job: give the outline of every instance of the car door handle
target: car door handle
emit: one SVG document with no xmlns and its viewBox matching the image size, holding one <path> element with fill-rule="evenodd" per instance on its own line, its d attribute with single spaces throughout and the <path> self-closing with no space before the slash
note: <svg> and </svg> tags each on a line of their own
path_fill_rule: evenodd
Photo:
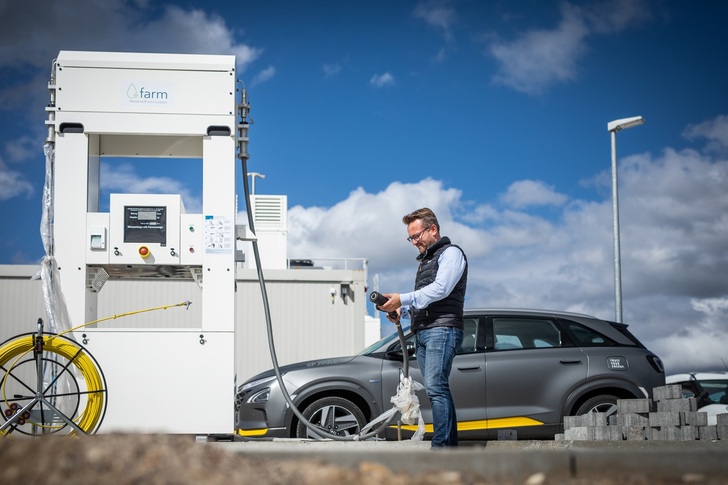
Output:
<svg viewBox="0 0 728 485">
<path fill-rule="evenodd" d="M 474 365 L 476 366 L 469 366 L 465 367 L 457 366 L 458 370 L 462 371 L 475 370 L 480 369 L 480 366 L 478 365 Z"/>
<path fill-rule="evenodd" d="M 560 359 L 560 363 L 569 365 L 574 364 L 581 364 L 582 362 L 583 361 L 579 359 L 575 360 L 566 360 L 562 359 L 561 361 Z"/>
</svg>

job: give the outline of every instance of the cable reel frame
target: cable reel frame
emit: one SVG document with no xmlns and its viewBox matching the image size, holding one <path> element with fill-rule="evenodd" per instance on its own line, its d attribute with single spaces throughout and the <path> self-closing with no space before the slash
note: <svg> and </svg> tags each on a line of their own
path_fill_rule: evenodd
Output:
<svg viewBox="0 0 728 485">
<path fill-rule="evenodd" d="M 0 346 L 0 392 L 2 396 L 3 417 L 5 421 L 0 427 L 0 436 L 7 436 L 16 431 L 22 434 L 35 435 L 58 433 L 66 430 L 70 436 L 92 434 L 98 430 L 105 416 L 107 401 L 107 389 L 105 377 L 97 361 L 86 348 L 64 335 L 43 333 L 43 320 L 38 319 L 38 332 L 13 337 Z M 57 387 L 61 377 L 68 375 L 76 388 L 67 392 L 58 392 Z M 64 412 L 58 399 L 74 399 L 72 413 Z M 13 396 L 6 396 L 8 384 L 11 380 L 17 389 L 28 391 L 22 394 L 16 392 Z M 35 369 L 23 372 L 25 365 L 35 363 Z M 47 382 L 46 373 L 50 367 L 51 381 Z M 81 404 L 85 400 L 85 406 L 79 411 Z M 23 359 L 32 352 L 32 358 Z M 29 431 L 25 425 L 30 425 Z"/>
</svg>

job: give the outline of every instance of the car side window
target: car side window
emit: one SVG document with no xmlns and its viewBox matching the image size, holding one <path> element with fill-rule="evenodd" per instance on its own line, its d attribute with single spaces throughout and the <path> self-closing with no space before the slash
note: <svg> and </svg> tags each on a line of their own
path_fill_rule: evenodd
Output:
<svg viewBox="0 0 728 485">
<path fill-rule="evenodd" d="M 589 328 L 571 321 L 564 321 L 564 323 L 568 329 L 575 338 L 578 345 L 583 346 L 612 346 L 616 343 L 611 339 Z"/>
<path fill-rule="evenodd" d="M 507 317 L 494 317 L 493 322 L 494 340 L 494 350 L 499 351 L 539 348 L 553 348 L 562 346 L 562 338 L 561 331 L 551 320 L 539 318 Z"/>
<path fill-rule="evenodd" d="M 468 354 L 477 352 L 477 335 L 480 319 L 478 318 L 464 318 L 463 341 L 457 352 L 457 355 L 464 354 Z M 410 359 L 416 359 L 416 355 L 414 354 L 416 346 L 416 338 L 414 333 L 407 336 L 405 341 L 411 356 Z M 400 348 L 397 344 L 395 348 Z"/>
<path fill-rule="evenodd" d="M 475 318 L 464 318 L 463 342 L 457 354 L 465 354 L 477 352 L 477 335 L 479 319 Z"/>
</svg>

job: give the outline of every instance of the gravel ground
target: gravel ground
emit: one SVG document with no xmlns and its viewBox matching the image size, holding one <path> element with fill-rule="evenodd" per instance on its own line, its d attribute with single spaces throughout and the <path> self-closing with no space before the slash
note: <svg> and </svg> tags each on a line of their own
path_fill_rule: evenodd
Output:
<svg viewBox="0 0 728 485">
<path fill-rule="evenodd" d="M 607 476 L 598 480 L 553 480 L 541 473 L 534 474 L 522 482 L 493 482 L 458 472 L 445 470 L 420 474 L 395 473 L 383 465 L 363 460 L 357 469 L 338 467 L 311 460 L 264 460 L 250 456 L 243 452 L 230 452 L 218 446 L 195 442 L 194 438 L 185 436 L 109 434 L 75 438 L 62 437 L 24 438 L 11 437 L 0 440 L 0 484 L 95 484 L 112 483 L 116 485 L 139 484 L 257 484 L 353 484 L 430 485 L 490 484 L 511 485 L 517 483 L 527 485 L 602 485 L 691 484 L 728 485 L 728 479 L 708 480 L 698 475 L 685 476 L 671 481 L 657 481 L 644 476 Z"/>
</svg>

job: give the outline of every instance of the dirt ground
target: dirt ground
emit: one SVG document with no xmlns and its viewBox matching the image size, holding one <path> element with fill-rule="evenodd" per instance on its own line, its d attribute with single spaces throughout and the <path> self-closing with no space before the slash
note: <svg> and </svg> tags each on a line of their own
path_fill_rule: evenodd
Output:
<svg viewBox="0 0 728 485">
<path fill-rule="evenodd" d="M 647 477 L 606 477 L 600 480 L 550 480 L 547 475 L 536 473 L 523 482 L 495 482 L 453 471 L 430 472 L 416 475 L 393 472 L 381 464 L 364 461 L 355 469 L 332 466 L 316 461 L 267 461 L 195 441 L 192 437 L 172 436 L 111 434 L 77 438 L 59 437 L 25 438 L 12 437 L 0 439 L 0 484 L 107 484 L 121 485 L 142 484 L 162 485 L 209 484 L 335 484 L 447 485 L 476 484 L 573 485 L 724 484 L 728 481 L 707 481 L 699 476 L 687 476 L 671 482 L 651 480 Z"/>
</svg>

